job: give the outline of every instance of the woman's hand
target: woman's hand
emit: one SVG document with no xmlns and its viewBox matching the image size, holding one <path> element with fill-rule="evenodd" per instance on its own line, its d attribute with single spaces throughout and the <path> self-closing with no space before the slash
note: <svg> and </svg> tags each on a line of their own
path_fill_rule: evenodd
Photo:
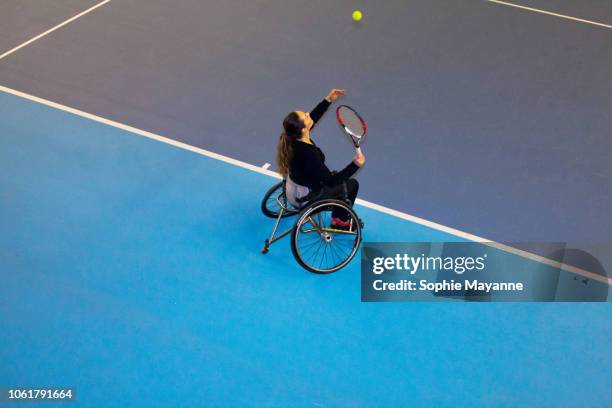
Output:
<svg viewBox="0 0 612 408">
<path fill-rule="evenodd" d="M 366 160 L 364 155 L 362 154 L 364 153 L 356 153 L 352 160 L 358 167 L 362 167 L 365 163 Z"/>
<path fill-rule="evenodd" d="M 345 90 L 343 89 L 337 89 L 333 88 L 325 98 L 328 102 L 332 103 L 345 94 Z"/>
</svg>

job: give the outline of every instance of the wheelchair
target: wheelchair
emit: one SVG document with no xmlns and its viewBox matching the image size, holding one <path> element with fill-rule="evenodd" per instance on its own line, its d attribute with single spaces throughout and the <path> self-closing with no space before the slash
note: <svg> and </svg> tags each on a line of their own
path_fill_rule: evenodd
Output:
<svg viewBox="0 0 612 408">
<path fill-rule="evenodd" d="M 319 199 L 315 197 L 302 203 L 292 202 L 287 198 L 286 189 L 287 180 L 285 179 L 270 188 L 266 193 L 261 204 L 261 210 L 265 216 L 276 219 L 272 232 L 264 244 L 261 253 L 266 255 L 271 245 L 291 233 L 291 247 L 293 255 L 299 265 L 311 272 L 319 274 L 327 274 L 337 271 L 345 266 L 353 259 L 357 252 L 362 239 L 362 230 L 363 224 L 354 211 L 348 199 Z M 349 227 L 340 229 L 331 227 L 333 209 L 343 209 L 349 214 Z M 276 235 L 281 219 L 296 216 L 298 217 L 292 227 Z"/>
</svg>

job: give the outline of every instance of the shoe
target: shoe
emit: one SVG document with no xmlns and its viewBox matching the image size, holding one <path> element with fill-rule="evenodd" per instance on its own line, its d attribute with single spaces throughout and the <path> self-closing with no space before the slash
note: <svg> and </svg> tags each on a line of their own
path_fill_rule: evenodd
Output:
<svg viewBox="0 0 612 408">
<path fill-rule="evenodd" d="M 331 227 L 333 229 L 345 231 L 352 231 L 351 225 L 351 221 L 344 221 L 338 218 L 332 218 Z"/>
</svg>

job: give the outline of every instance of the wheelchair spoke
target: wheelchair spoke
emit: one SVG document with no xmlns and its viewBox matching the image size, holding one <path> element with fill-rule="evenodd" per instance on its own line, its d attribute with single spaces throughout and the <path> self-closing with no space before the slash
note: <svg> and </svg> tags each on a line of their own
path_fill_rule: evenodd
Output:
<svg viewBox="0 0 612 408">
<path fill-rule="evenodd" d="M 318 239 L 314 241 L 312 241 L 303 246 L 302 248 L 304 251 L 304 252 L 312 248 L 316 245 L 320 245 L 323 243 Z"/>
<path fill-rule="evenodd" d="M 344 239 L 336 237 L 335 239 L 340 247 L 341 246 L 351 248 L 353 248 L 354 244 L 354 239 Z"/>
<path fill-rule="evenodd" d="M 324 248 L 323 255 L 321 259 L 321 261 L 319 265 L 319 269 L 323 269 L 321 267 L 323 263 L 324 260 L 326 260 L 326 255 L 329 245 L 325 245 Z"/>
<path fill-rule="evenodd" d="M 302 242 L 310 243 L 313 242 L 319 242 L 320 240 L 320 235 L 318 234 L 308 233 L 310 234 L 303 234 L 303 236 L 301 238 Z"/>
<path fill-rule="evenodd" d="M 312 254 L 308 257 L 307 262 L 310 262 L 314 257 L 314 262 L 316 262 L 317 257 L 321 251 L 321 247 L 322 248 L 328 245 L 321 240 L 320 234 L 310 234 L 309 239 L 304 245 L 300 244 L 300 249 L 302 253 L 307 254 L 309 250 L 312 250 Z"/>
<path fill-rule="evenodd" d="M 321 243 L 321 245 L 319 245 L 316 251 L 317 252 L 314 252 L 312 256 L 308 258 L 308 262 L 311 260 L 309 259 L 315 258 L 316 261 L 316 257 L 321 249 L 322 245 L 325 245 Z"/>
<path fill-rule="evenodd" d="M 335 246 L 337 247 L 332 246 L 332 248 L 335 254 L 336 253 L 338 252 L 343 255 L 343 258 L 338 257 L 341 259 L 347 259 L 345 258 L 349 256 L 350 250 L 348 253 L 343 251 L 341 246 Z"/>
<path fill-rule="evenodd" d="M 354 243 L 351 245 L 346 245 L 339 243 L 340 244 L 336 246 L 337 249 L 347 256 L 350 254 L 354 247 Z"/>
<path fill-rule="evenodd" d="M 342 258 L 339 257 L 336 250 L 332 244 L 330 247 L 330 257 L 332 258 L 333 262 L 332 267 L 337 265 L 340 263 L 341 263 Z M 336 259 L 340 259 L 340 262 L 336 262 Z"/>
<path fill-rule="evenodd" d="M 340 264 L 346 259 L 347 259 L 350 253 L 350 249 L 348 252 L 343 251 L 341 246 L 337 245 L 334 243 L 330 245 L 330 254 L 334 256 L 334 262 L 333 267 L 334 267 Z"/>
</svg>

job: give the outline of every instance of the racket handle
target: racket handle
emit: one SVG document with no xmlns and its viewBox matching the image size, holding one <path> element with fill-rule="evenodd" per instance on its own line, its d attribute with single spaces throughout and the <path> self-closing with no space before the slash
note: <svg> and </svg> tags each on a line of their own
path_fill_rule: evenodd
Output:
<svg viewBox="0 0 612 408">
<path fill-rule="evenodd" d="M 356 147 L 356 151 L 358 154 L 362 154 L 361 148 L 360 147 Z"/>
</svg>

